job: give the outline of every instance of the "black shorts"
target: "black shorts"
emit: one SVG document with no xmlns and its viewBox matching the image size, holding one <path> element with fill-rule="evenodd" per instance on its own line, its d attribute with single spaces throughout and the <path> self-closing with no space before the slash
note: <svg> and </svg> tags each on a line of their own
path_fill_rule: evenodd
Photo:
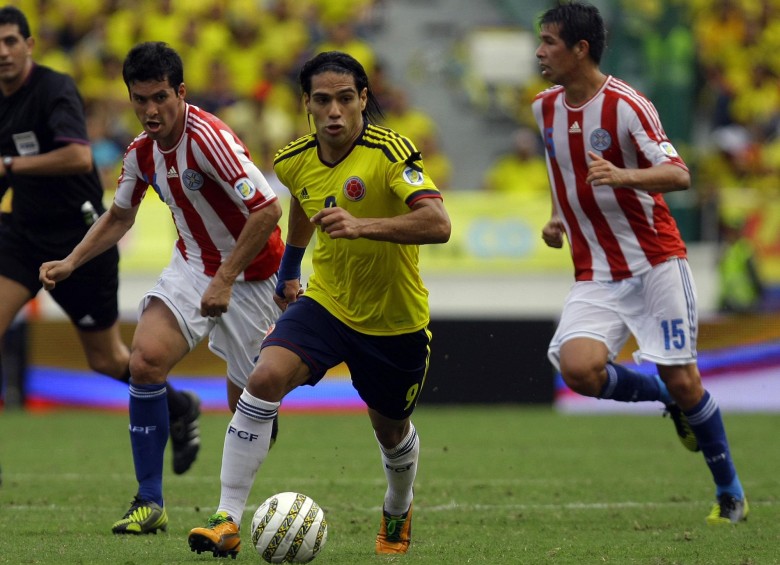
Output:
<svg viewBox="0 0 780 565">
<path fill-rule="evenodd" d="M 430 354 L 430 333 L 427 329 L 405 334 L 385 336 L 375 336 L 358 332 L 343 323 L 315 301 L 306 297 L 301 298 L 287 307 L 263 342 L 261 348 L 271 345 L 283 347 L 297 354 L 310 369 L 311 377 L 307 384 L 313 386 L 323 378 L 327 370 L 343 362 L 348 366 L 354 388 L 368 407 L 389 418 L 400 420 L 411 415 L 418 400 L 425 381 Z"/>
<path fill-rule="evenodd" d="M 94 331 L 106 329 L 112 326 L 119 317 L 118 306 L 118 270 L 119 256 L 116 245 L 73 272 L 69 278 L 57 284 L 50 294 L 55 301 L 65 312 L 77 328 L 86 331 Z M 43 288 L 39 280 L 39 269 L 41 264 L 48 261 L 62 259 L 69 253 L 69 249 L 59 249 L 60 253 L 42 249 L 33 242 L 15 233 L 6 226 L 0 225 L 0 274 L 23 285 L 34 296 Z"/>
</svg>

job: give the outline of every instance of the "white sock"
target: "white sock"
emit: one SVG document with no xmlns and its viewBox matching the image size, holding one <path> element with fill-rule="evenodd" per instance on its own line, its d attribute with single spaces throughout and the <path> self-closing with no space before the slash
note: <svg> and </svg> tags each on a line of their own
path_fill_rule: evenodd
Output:
<svg viewBox="0 0 780 565">
<path fill-rule="evenodd" d="M 226 432 L 223 450 L 221 473 L 221 496 L 218 510 L 226 512 L 240 525 L 244 509 L 257 472 L 269 450 L 273 419 L 277 413 L 280 402 L 269 402 L 253 397 L 245 388 L 238 402 L 236 410 Z"/>
<path fill-rule="evenodd" d="M 383 466 L 388 483 L 384 501 L 384 510 L 392 515 L 400 515 L 406 513 L 410 506 L 413 498 L 413 486 L 416 475 L 418 463 L 420 444 L 414 425 L 410 423 L 410 430 L 406 437 L 394 448 L 387 450 L 380 444 Z"/>
</svg>

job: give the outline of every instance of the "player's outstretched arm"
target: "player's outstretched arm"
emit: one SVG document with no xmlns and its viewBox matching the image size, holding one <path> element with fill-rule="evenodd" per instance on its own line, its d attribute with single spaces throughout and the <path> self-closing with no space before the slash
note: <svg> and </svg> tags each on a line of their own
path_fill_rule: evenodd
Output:
<svg viewBox="0 0 780 565">
<path fill-rule="evenodd" d="M 69 277 L 73 271 L 88 261 L 117 244 L 122 237 L 133 225 L 138 208 L 124 209 L 113 204 L 106 213 L 102 214 L 68 256 L 61 260 L 43 263 L 39 270 L 39 279 L 47 291 L 54 288 L 56 283 Z"/>
</svg>

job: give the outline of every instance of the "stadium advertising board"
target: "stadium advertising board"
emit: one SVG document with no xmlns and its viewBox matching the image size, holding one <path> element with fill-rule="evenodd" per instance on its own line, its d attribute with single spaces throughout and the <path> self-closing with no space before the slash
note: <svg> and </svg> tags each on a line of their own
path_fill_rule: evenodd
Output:
<svg viewBox="0 0 780 565">
<path fill-rule="evenodd" d="M 550 214 L 550 202 L 548 197 L 513 195 L 488 195 L 480 191 L 445 192 L 444 199 L 454 227 L 451 239 L 446 245 L 420 246 L 421 265 L 425 273 L 480 273 L 487 272 L 499 274 L 560 273 L 565 275 L 571 272 L 568 250 L 551 250 L 544 245 L 540 233 Z M 176 236 L 167 207 L 153 193 L 149 192 L 139 211 L 135 228 L 125 236 L 120 245 L 122 274 L 147 275 L 156 276 L 168 263 Z M 280 225 L 285 231 L 288 201 L 282 198 L 285 211 Z M 310 269 L 310 252 L 304 261 L 304 273 Z"/>
</svg>

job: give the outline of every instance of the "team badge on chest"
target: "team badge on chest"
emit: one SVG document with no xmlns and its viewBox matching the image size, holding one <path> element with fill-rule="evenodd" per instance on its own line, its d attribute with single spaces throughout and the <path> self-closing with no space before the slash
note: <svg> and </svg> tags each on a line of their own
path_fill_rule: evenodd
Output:
<svg viewBox="0 0 780 565">
<path fill-rule="evenodd" d="M 187 189 L 195 191 L 200 190 L 204 184 L 204 180 L 202 175 L 198 172 L 192 169 L 186 169 L 181 176 L 182 182 Z"/>
<path fill-rule="evenodd" d="M 350 200 L 356 202 L 362 200 L 366 194 L 366 187 L 363 181 L 358 177 L 353 176 L 346 180 L 343 186 L 344 195 Z"/>
<path fill-rule="evenodd" d="M 609 132 L 602 128 L 598 128 L 591 133 L 590 138 L 590 143 L 592 147 L 596 150 L 600 151 L 604 151 L 610 147 L 612 142 L 611 136 Z"/>
</svg>

